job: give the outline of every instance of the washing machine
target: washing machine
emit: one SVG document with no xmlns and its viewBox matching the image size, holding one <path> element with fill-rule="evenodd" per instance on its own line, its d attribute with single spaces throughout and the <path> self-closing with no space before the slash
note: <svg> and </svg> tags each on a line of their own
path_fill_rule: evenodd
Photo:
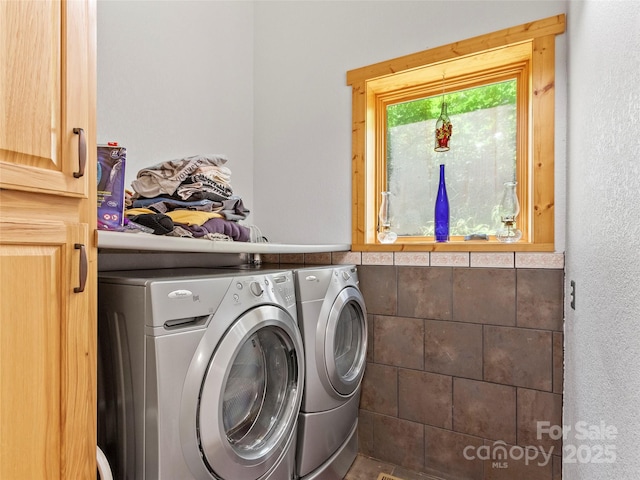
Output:
<svg viewBox="0 0 640 480">
<path fill-rule="evenodd" d="M 295 478 L 295 453 L 298 417 L 301 405 L 305 370 L 302 338 L 298 327 L 293 273 L 289 271 L 255 272 L 232 272 L 222 269 L 178 269 L 99 273 L 98 441 L 112 468 L 114 478 L 132 480 L 286 480 Z"/>
<path fill-rule="evenodd" d="M 298 477 L 307 480 L 342 480 L 356 457 L 358 448 L 357 433 L 358 416 L 361 382 L 366 367 L 367 321 L 364 300 L 358 286 L 357 270 L 355 265 L 334 265 L 294 269 L 299 322 L 305 349 L 305 370 L 304 391 L 298 429 L 297 466 Z"/>
</svg>

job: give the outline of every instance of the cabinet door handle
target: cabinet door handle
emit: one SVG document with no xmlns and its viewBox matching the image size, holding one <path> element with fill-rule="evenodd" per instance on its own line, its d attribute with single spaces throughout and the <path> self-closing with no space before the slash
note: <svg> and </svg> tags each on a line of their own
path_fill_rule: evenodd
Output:
<svg viewBox="0 0 640 480">
<path fill-rule="evenodd" d="M 74 178 L 79 178 L 85 175 L 84 174 L 86 163 L 86 157 L 87 153 L 86 148 L 86 143 L 84 131 L 82 128 L 74 128 L 72 133 L 79 135 L 78 144 L 79 167 L 78 171 L 73 173 Z"/>
<path fill-rule="evenodd" d="M 80 250 L 79 275 L 80 282 L 80 286 L 74 288 L 74 293 L 80 293 L 84 291 L 87 279 L 88 269 L 88 265 L 86 252 L 85 245 L 81 244 L 74 244 L 74 248 Z"/>
</svg>

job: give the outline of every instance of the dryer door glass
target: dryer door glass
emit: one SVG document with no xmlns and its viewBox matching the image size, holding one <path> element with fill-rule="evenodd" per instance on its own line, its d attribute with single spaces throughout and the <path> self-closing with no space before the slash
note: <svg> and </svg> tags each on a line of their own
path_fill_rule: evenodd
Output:
<svg viewBox="0 0 640 480">
<path fill-rule="evenodd" d="M 341 378 L 348 378 L 354 375 L 354 370 L 358 365 L 358 356 L 361 350 L 363 333 L 361 325 L 360 311 L 353 302 L 349 302 L 342 310 L 338 321 L 336 327 L 334 343 L 334 355 L 337 373 Z"/>
<path fill-rule="evenodd" d="M 325 350 L 326 367 L 330 382 L 335 390 L 342 395 L 351 395 L 356 391 L 364 372 L 366 356 L 367 336 L 366 316 L 363 299 L 359 291 L 352 287 L 347 287 L 338 295 L 330 312 L 326 327 Z"/>
</svg>

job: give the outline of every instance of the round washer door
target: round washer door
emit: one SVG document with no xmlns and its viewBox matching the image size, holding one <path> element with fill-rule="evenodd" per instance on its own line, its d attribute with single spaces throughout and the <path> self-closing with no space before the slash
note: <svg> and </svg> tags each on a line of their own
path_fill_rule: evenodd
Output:
<svg viewBox="0 0 640 480">
<path fill-rule="evenodd" d="M 301 403 L 304 371 L 302 341 L 295 322 L 290 315 L 281 309 L 270 306 L 261 306 L 246 313 L 238 319 L 220 341 L 210 360 L 202 385 L 197 415 L 198 442 L 202 458 L 210 472 L 217 477 L 225 479 L 257 479 L 269 471 L 280 459 L 294 431 Z"/>
<path fill-rule="evenodd" d="M 353 287 L 345 287 L 337 296 L 330 310 L 325 331 L 325 348 L 324 355 L 328 378 L 333 388 L 341 395 L 348 396 L 352 394 L 357 390 L 365 370 L 367 339 L 367 333 L 366 312 L 362 295 L 358 289 Z"/>
</svg>

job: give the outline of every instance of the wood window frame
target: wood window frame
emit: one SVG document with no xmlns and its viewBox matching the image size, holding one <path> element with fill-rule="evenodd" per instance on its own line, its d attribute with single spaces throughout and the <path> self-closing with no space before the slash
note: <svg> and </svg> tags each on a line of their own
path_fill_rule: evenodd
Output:
<svg viewBox="0 0 640 480">
<path fill-rule="evenodd" d="M 352 251 L 554 251 L 554 194 L 555 36 L 565 32 L 565 14 L 555 16 L 364 67 L 347 72 L 347 83 L 352 89 Z M 483 83 L 491 76 L 498 77 L 512 71 L 525 88 L 518 88 L 518 192 L 521 208 L 519 227 L 523 229 L 523 239 L 514 244 L 504 244 L 494 240 L 465 241 L 458 239 L 443 243 L 401 237 L 395 244 L 379 244 L 376 238 L 376 230 L 380 191 L 384 190 L 386 171 L 385 150 L 386 106 L 400 95 L 408 100 L 415 91 L 414 99 L 441 88 L 443 70 L 447 75 L 449 88 L 459 89 Z"/>
</svg>

